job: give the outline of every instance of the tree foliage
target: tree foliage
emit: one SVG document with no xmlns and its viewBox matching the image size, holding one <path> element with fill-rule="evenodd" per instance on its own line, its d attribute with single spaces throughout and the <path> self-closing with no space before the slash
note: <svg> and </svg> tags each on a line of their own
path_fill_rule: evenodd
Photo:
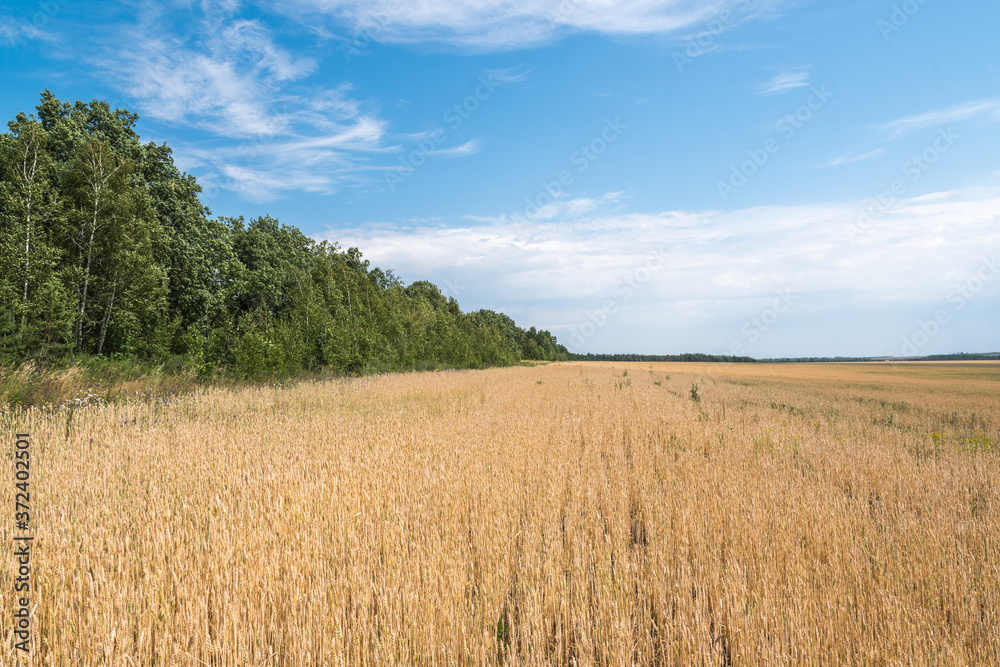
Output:
<svg viewBox="0 0 1000 667">
<path fill-rule="evenodd" d="M 406 286 L 390 271 L 371 266 L 356 247 L 343 250 L 335 243 L 318 242 L 273 218 L 214 218 L 199 199 L 200 185 L 175 166 L 169 146 L 141 142 L 135 128 L 139 116 L 103 102 L 62 102 L 46 89 L 33 115 L 19 114 L 0 138 L 0 361 L 35 359 L 42 363 L 72 355 L 94 355 L 156 360 L 173 354 L 188 357 L 204 375 L 220 370 L 261 379 L 326 368 L 347 372 L 444 367 L 477 367 L 517 363 L 520 359 L 555 360 L 570 356 L 549 332 L 520 329 L 508 316 L 490 311 L 464 313 L 432 283 L 421 281 Z"/>
</svg>

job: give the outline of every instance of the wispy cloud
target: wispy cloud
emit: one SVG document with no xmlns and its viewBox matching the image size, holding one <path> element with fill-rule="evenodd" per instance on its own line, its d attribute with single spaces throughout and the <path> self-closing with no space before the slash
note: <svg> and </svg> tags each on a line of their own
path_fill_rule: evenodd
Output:
<svg viewBox="0 0 1000 667">
<path fill-rule="evenodd" d="M 260 170 L 232 164 L 223 164 L 218 167 L 226 180 L 225 187 L 251 202 L 264 203 L 272 200 L 281 193 L 291 190 L 320 193 L 328 193 L 331 187 L 331 179 L 307 169 L 296 169 L 280 172 Z"/>
<path fill-rule="evenodd" d="M 553 202 L 540 207 L 529 214 L 527 218 L 530 222 L 560 220 L 572 220 L 601 213 L 607 215 L 621 208 L 620 202 L 624 197 L 624 192 L 610 192 L 598 197 L 580 197 L 574 198 L 556 197 Z"/>
<path fill-rule="evenodd" d="M 5 14 L 0 14 L 0 48 L 14 48 L 27 41 L 38 40 L 49 42 L 57 41 L 55 35 L 42 30 L 28 22 Z M 46 16 L 44 13 L 39 15 Z"/>
<path fill-rule="evenodd" d="M 532 79 L 533 72 L 533 68 L 521 66 L 514 68 L 503 68 L 487 70 L 485 74 L 487 79 L 493 83 L 499 85 L 505 85 L 515 83 L 524 82 Z"/>
<path fill-rule="evenodd" d="M 392 138 L 416 138 L 423 135 L 392 133 L 376 106 L 357 98 L 349 82 L 332 86 L 313 82 L 319 63 L 303 49 L 291 50 L 281 45 L 267 24 L 242 17 L 239 2 L 167 5 L 142 4 L 133 21 L 108 26 L 118 38 L 104 41 L 92 50 L 91 62 L 136 101 L 140 115 L 183 128 L 194 128 L 208 134 L 195 141 L 173 141 L 177 162 L 196 173 L 209 198 L 220 189 L 228 189 L 255 203 L 270 201 L 296 191 L 332 194 L 345 185 L 368 187 L 399 165 L 377 158 L 405 150 L 406 144 L 391 145 Z M 487 70 L 483 77 L 495 86 L 531 80 L 532 68 L 521 66 Z M 476 137 L 456 146 L 442 146 L 427 152 L 427 156 L 458 159 L 479 153 L 484 142 Z"/>
<path fill-rule="evenodd" d="M 989 116 L 991 121 L 1000 123 L 1000 98 L 989 98 L 981 100 L 968 102 L 942 109 L 902 118 L 884 124 L 882 128 L 889 138 L 894 138 L 913 131 L 926 128 L 965 120 L 978 116 Z"/>
<path fill-rule="evenodd" d="M 211 15 L 193 16 L 189 34 L 179 34 L 164 28 L 170 24 L 158 9 L 147 6 L 136 25 L 122 27 L 121 36 L 127 47 L 105 47 L 97 57 L 97 63 L 144 105 L 144 115 L 168 121 L 196 126 L 221 135 L 239 138 L 283 133 L 294 121 L 289 104 L 277 92 L 283 83 L 303 78 L 316 68 L 315 60 L 297 57 L 275 44 L 265 27 L 258 22 L 220 15 L 217 7 Z"/>
<path fill-rule="evenodd" d="M 455 0 L 451 2 L 404 2 L 400 0 L 286 0 L 280 6 L 282 10 L 303 20 L 315 21 L 318 16 L 370 40 L 401 43 L 434 42 L 456 45 L 480 51 L 516 48 L 540 44 L 571 32 L 590 32 L 621 35 L 667 34 L 695 27 L 727 10 L 738 16 L 751 13 L 748 5 L 771 5 L 789 4 L 781 0 L 747 4 L 746 0 L 640 0 L 628 3 L 582 0 L 509 0 L 500 4 L 489 0 Z"/>
<path fill-rule="evenodd" d="M 353 96 L 352 87 L 346 82 L 332 87 L 307 83 L 317 68 L 317 61 L 282 47 L 263 23 L 238 16 L 238 3 L 221 4 L 167 10 L 157 5 L 144 5 L 135 22 L 113 26 L 120 38 L 105 41 L 93 50 L 92 62 L 136 102 L 141 115 L 179 127 L 199 129 L 208 135 L 195 142 L 174 141 L 175 154 L 184 167 L 196 172 L 209 197 L 221 187 L 252 201 L 269 201 L 293 191 L 332 193 L 342 184 L 362 182 L 364 172 L 373 168 L 367 158 L 389 150 L 383 145 L 388 123 Z M 177 11 L 187 11 L 187 20 L 177 28 Z"/>
<path fill-rule="evenodd" d="M 777 75 L 760 87 L 759 94 L 767 94 L 778 93 L 803 87 L 808 87 L 810 80 L 810 76 L 807 68 L 801 68 L 783 73 Z"/>
<path fill-rule="evenodd" d="M 459 146 L 444 149 L 440 149 L 428 152 L 428 155 L 449 158 L 466 157 L 478 153 L 483 142 L 479 139 L 472 139 Z"/>
<path fill-rule="evenodd" d="M 830 167 L 838 166 L 860 162 L 880 156 L 885 152 L 885 147 L 880 147 L 870 151 L 862 153 L 847 153 L 837 157 L 830 161 L 817 166 L 818 169 Z"/>
</svg>

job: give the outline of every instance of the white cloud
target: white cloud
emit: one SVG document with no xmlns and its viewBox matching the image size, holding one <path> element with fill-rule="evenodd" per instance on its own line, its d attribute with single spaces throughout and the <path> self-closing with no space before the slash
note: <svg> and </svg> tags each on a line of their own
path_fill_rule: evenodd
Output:
<svg viewBox="0 0 1000 667">
<path fill-rule="evenodd" d="M 224 164 L 219 167 L 226 180 L 226 188 L 238 193 L 248 200 L 254 202 L 266 202 L 272 200 L 280 193 L 293 189 L 309 192 L 327 192 L 330 187 L 330 180 L 309 170 L 298 169 L 280 174 L 266 171 L 261 171 L 237 165 Z"/>
<path fill-rule="evenodd" d="M 828 162 L 821 164 L 816 168 L 823 168 L 855 163 L 860 162 L 880 156 L 885 152 L 885 147 L 880 147 L 870 151 L 862 153 L 846 153 Z"/>
<path fill-rule="evenodd" d="M 955 105 L 945 108 L 900 118 L 882 125 L 877 128 L 881 133 L 881 141 L 888 142 L 915 131 L 964 121 L 978 117 L 985 117 L 988 122 L 1000 122 L 1000 98 L 988 98 Z M 869 151 L 845 153 L 816 167 L 818 169 L 856 163 L 877 157 L 885 153 L 886 147 L 882 146 Z"/>
<path fill-rule="evenodd" d="M 511 223 L 511 216 L 471 218 L 457 228 L 436 222 L 406 226 L 371 223 L 328 231 L 320 237 L 361 248 L 375 264 L 391 267 L 406 280 L 429 279 L 440 285 L 463 285 L 456 295 L 464 309 L 495 308 L 566 337 L 595 310 L 611 298 L 620 310 L 606 328 L 619 348 L 642 335 L 647 351 L 685 351 L 670 346 L 650 347 L 655 332 L 675 331 L 679 321 L 686 321 L 683 337 L 674 342 L 688 350 L 725 352 L 745 320 L 783 288 L 794 292 L 800 317 L 840 317 L 837 325 L 859 337 L 869 324 L 859 312 L 909 308 L 922 315 L 943 305 L 950 286 L 981 264 L 988 249 L 1000 247 L 1000 186 L 989 190 L 948 192 L 901 201 L 852 241 L 845 232 L 869 202 L 848 202 L 807 206 L 771 206 L 728 212 L 700 211 L 593 214 L 582 199 L 576 215 L 568 210 L 521 226 Z M 668 251 L 670 261 L 627 299 L 622 282 L 645 266 L 653 250 Z M 868 348 L 871 354 L 894 353 L 895 338 L 889 335 L 887 348 Z M 835 341 L 826 341 L 827 347 L 809 348 L 816 354 L 836 351 Z M 596 338 L 584 348 L 599 352 L 601 341 Z M 766 347 L 753 352 L 766 356 Z"/>
<path fill-rule="evenodd" d="M 282 99 L 278 92 L 281 83 L 302 78 L 312 72 L 316 65 L 310 58 L 297 58 L 274 43 L 264 27 L 258 23 L 229 17 L 203 16 L 192 35 L 173 34 L 163 28 L 169 24 L 159 10 L 149 9 L 140 15 L 138 26 L 123 29 L 121 43 L 128 43 L 126 48 L 104 48 L 98 64 L 121 83 L 122 87 L 140 101 L 144 115 L 176 123 L 196 126 L 219 135 L 240 138 L 281 134 L 294 123 L 298 100 Z"/>
<path fill-rule="evenodd" d="M 665 34 L 693 28 L 724 15 L 734 24 L 739 16 L 746 16 L 783 3 L 779 0 L 763 0 L 751 3 L 741 0 L 509 0 L 501 3 L 484 0 L 451 0 L 447 2 L 428 0 L 287 0 L 280 6 L 288 13 L 310 22 L 318 16 L 327 18 L 353 32 L 348 41 L 353 45 L 363 46 L 372 41 L 405 43 L 436 42 L 457 45 L 476 50 L 493 50 L 537 45 L 571 32 L 591 32 L 620 35 Z"/>
<path fill-rule="evenodd" d="M 188 5 L 189 20 L 176 29 L 176 7 L 165 9 L 158 5 L 144 5 L 134 24 L 111 26 L 118 36 L 94 50 L 93 62 L 124 90 L 135 98 L 140 115 L 186 128 L 195 128 L 209 134 L 195 142 L 173 141 L 177 161 L 196 172 L 209 199 L 220 188 L 231 190 L 254 202 L 268 201 L 295 191 L 333 193 L 342 183 L 363 181 L 362 173 L 372 169 L 367 157 L 390 150 L 382 145 L 388 124 L 353 96 L 351 86 L 345 83 L 332 87 L 307 83 L 318 66 L 315 60 L 284 49 L 261 22 L 237 17 L 238 2 L 223 4 L 203 3 L 202 11 Z"/>
<path fill-rule="evenodd" d="M 518 67 L 520 68 L 504 68 L 487 70 L 485 74 L 486 79 L 495 85 L 504 85 L 531 80 L 532 76 L 533 68 Z"/>
<path fill-rule="evenodd" d="M 119 36 L 94 50 L 93 62 L 126 92 L 135 97 L 140 115 L 209 134 L 191 142 L 173 141 L 177 162 L 196 173 L 209 200 L 221 189 L 228 189 L 253 202 L 270 201 L 296 191 L 331 194 L 344 184 L 372 187 L 387 170 L 399 169 L 398 164 L 379 163 L 376 157 L 406 150 L 407 144 L 385 145 L 389 137 L 419 138 L 422 134 L 394 135 L 373 106 L 355 98 L 351 84 L 345 82 L 333 87 L 309 82 L 318 62 L 281 46 L 269 28 L 258 21 L 238 17 L 239 3 L 215 4 L 205 2 L 201 8 L 144 4 L 134 23 L 109 27 Z M 530 80 L 532 70 L 523 66 L 485 71 L 483 77 L 495 86 Z M 426 153 L 428 157 L 459 158 L 474 155 L 483 147 L 482 139 L 475 138 L 455 146 L 441 146 Z M 177 29 L 178 11 L 186 11 L 191 16 Z"/>
<path fill-rule="evenodd" d="M 38 40 L 51 43 L 58 41 L 56 35 L 42 29 L 47 24 L 51 17 L 56 15 L 51 8 L 44 12 L 36 12 L 36 25 L 6 14 L 0 14 L 0 47 L 17 48 L 27 41 Z"/>
<path fill-rule="evenodd" d="M 808 68 L 804 68 L 778 74 L 760 87 L 760 94 L 765 94 L 778 93 L 802 87 L 809 87 L 810 79 Z"/>
<path fill-rule="evenodd" d="M 220 32 L 228 51 L 232 54 L 246 58 L 256 70 L 263 70 L 270 74 L 276 81 L 295 80 L 309 74 L 315 69 L 315 62 L 308 58 L 296 58 L 291 54 L 275 45 L 267 31 L 258 21 L 242 20 L 234 20 L 223 27 Z"/>
<path fill-rule="evenodd" d="M 483 142 L 479 139 L 472 139 L 459 146 L 445 149 L 440 149 L 428 152 L 427 155 L 449 158 L 466 157 L 478 153 Z"/>
<path fill-rule="evenodd" d="M 891 139 L 912 131 L 965 120 L 982 115 L 988 115 L 994 123 L 1000 121 L 1000 98 L 990 98 L 982 100 L 974 101 L 903 118 L 885 124 L 881 127 Z"/>
</svg>

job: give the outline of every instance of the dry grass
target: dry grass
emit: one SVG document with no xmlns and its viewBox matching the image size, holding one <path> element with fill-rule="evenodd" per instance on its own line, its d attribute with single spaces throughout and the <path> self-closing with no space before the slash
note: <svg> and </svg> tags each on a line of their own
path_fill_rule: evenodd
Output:
<svg viewBox="0 0 1000 667">
<path fill-rule="evenodd" d="M 34 665 L 488 665 L 493 664 L 668 665 L 983 665 L 1000 663 L 1000 364 L 768 366 L 574 364 L 482 371 L 396 375 L 235 392 L 215 390 L 174 399 L 96 406 L 54 413 L 35 408 L 2 426 L 8 452 L 16 429 L 31 432 L 35 458 Z M 0 607 L 10 628 L 12 574 L 8 557 L 0 570 Z M 1 507 L 13 507 L 13 480 L 3 481 Z M 11 554 L 11 520 L 0 521 Z M 16 662 L 6 640 L 0 663 Z"/>
<path fill-rule="evenodd" d="M 89 359 L 84 363 L 75 363 L 67 368 L 44 368 L 29 360 L 18 366 L 0 366 L 0 415 L 5 406 L 55 408 L 94 398 L 109 402 L 168 396 L 177 393 L 196 390 L 204 385 L 190 368 L 167 369 L 153 365 L 144 369 L 138 369 L 127 362 L 109 362 L 105 360 Z"/>
</svg>

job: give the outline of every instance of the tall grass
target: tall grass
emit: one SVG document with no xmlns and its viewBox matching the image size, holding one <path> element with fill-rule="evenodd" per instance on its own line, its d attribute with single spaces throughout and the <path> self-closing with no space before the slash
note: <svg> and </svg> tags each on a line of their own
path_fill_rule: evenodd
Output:
<svg viewBox="0 0 1000 667">
<path fill-rule="evenodd" d="M 113 402 L 156 395 L 165 396 L 195 389 L 206 383 L 196 375 L 192 367 L 173 360 L 162 363 L 147 363 L 91 357 L 82 357 L 62 366 L 40 366 L 31 361 L 16 365 L 0 365 L 0 406 L 11 408 L 36 406 L 43 408 L 63 407 L 87 396 L 98 397 L 104 402 Z M 218 384 L 227 384 L 224 379 Z"/>
<path fill-rule="evenodd" d="M 998 365 L 970 365 L 961 373 L 859 366 L 719 367 L 667 364 L 625 366 L 575 363 L 478 371 L 379 376 L 256 389 L 220 390 L 79 407 L 68 422 L 66 410 L 33 408 L 7 417 L 6 430 L 31 432 L 35 458 L 34 665 L 569 665 L 1000 664 L 1000 474 Z M 0 609 L 12 610 L 12 569 L 5 558 L 0 573 Z M 12 481 L 0 483 L 0 507 L 13 507 Z M 7 641 L 0 662 L 15 664 Z M 0 521 L 9 549 L 12 522 Z"/>
</svg>

